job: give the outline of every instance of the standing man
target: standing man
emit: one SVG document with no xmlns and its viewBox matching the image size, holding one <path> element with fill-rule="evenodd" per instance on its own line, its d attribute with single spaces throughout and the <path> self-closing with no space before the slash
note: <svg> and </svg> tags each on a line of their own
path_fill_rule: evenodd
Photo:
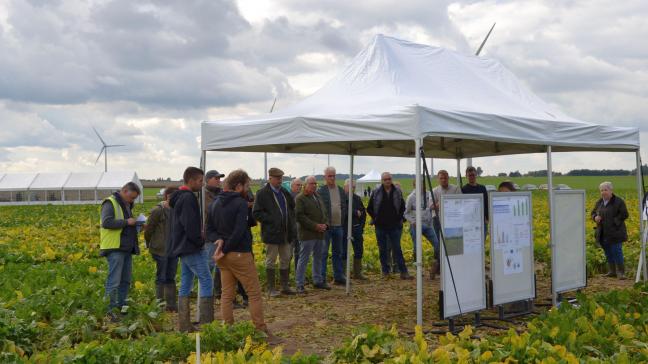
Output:
<svg viewBox="0 0 648 364">
<path fill-rule="evenodd" d="M 141 193 L 139 186 L 132 182 L 128 182 L 117 192 L 103 200 L 101 208 L 100 231 L 100 255 L 106 257 L 108 264 L 108 274 L 105 285 L 105 296 L 109 298 L 108 319 L 113 322 L 118 322 L 119 318 L 115 312 L 125 306 L 131 282 L 132 272 L 132 254 L 139 254 L 136 221 L 133 217 L 132 210 L 135 200 Z"/>
<path fill-rule="evenodd" d="M 327 267 L 329 248 L 331 245 L 332 257 L 332 265 L 334 276 L 334 284 L 339 285 L 346 285 L 346 278 L 344 272 L 344 266 L 342 257 L 344 228 L 343 227 L 344 216 L 346 216 L 347 206 L 347 198 L 342 188 L 336 184 L 336 171 L 334 167 L 329 166 L 324 170 L 325 184 L 318 189 L 318 193 L 324 202 L 330 224 L 325 236 L 325 240 L 322 269 L 322 276 L 327 280 Z"/>
<path fill-rule="evenodd" d="M 400 273 L 400 277 L 405 280 L 414 278 L 409 275 L 403 256 L 400 242 L 402 234 L 403 215 L 405 210 L 405 202 L 403 199 L 402 192 L 392 184 L 392 175 L 388 172 L 383 172 L 381 175 L 382 184 L 372 192 L 367 209 L 367 211 L 374 221 L 380 256 L 383 277 L 388 279 L 390 272 L 390 260 L 388 254 L 388 244 L 390 245 L 392 253 L 395 256 Z"/>
<path fill-rule="evenodd" d="M 488 229 L 488 219 L 489 215 L 488 204 L 488 192 L 485 186 L 477 183 L 477 171 L 475 167 L 471 166 L 466 168 L 466 176 L 469 182 L 461 188 L 463 194 L 477 194 L 481 193 L 483 195 L 484 211 L 484 220 L 485 224 L 484 229 L 484 233 L 486 236 Z"/>
<path fill-rule="evenodd" d="M 421 220 L 422 224 L 421 228 L 422 232 L 422 237 L 424 237 L 433 245 L 434 251 L 434 259 L 430 271 L 430 279 L 434 279 L 436 272 L 439 268 L 439 241 L 434 229 L 432 205 L 432 196 L 430 191 L 425 191 L 425 195 L 422 194 L 421 205 Z M 412 183 L 414 188 L 407 198 L 406 203 L 405 217 L 409 223 L 409 230 L 413 245 L 413 251 L 414 261 L 416 261 L 416 212 L 417 208 L 416 203 L 416 183 L 414 179 Z"/>
<path fill-rule="evenodd" d="M 216 170 L 210 170 L 205 175 L 205 188 L 206 192 L 205 194 L 204 217 L 203 226 L 206 227 L 208 222 L 209 210 L 212 203 L 223 190 L 222 187 L 222 183 L 221 179 L 226 176 Z M 208 267 L 209 265 L 210 274 L 213 274 L 213 293 L 216 299 L 220 299 L 221 294 L 220 271 L 211 257 L 213 256 L 216 248 L 212 241 L 208 241 L 205 245 Z"/>
<path fill-rule="evenodd" d="M 440 203 L 440 199 L 442 195 L 449 194 L 462 194 L 461 188 L 455 185 L 449 184 L 449 173 L 445 170 L 439 170 L 437 174 L 439 185 L 434 188 L 433 192 L 436 205 L 435 204 L 433 213 L 434 223 L 434 227 L 437 237 L 441 236 L 440 232 L 441 228 L 440 221 L 439 217 L 436 215 L 436 211 L 439 211 Z"/>
<path fill-rule="evenodd" d="M 291 195 L 296 202 L 297 196 L 301 193 L 303 185 L 303 181 L 299 178 L 294 178 L 291 183 Z M 296 273 L 300 251 L 300 242 L 298 238 L 297 234 L 295 234 L 293 245 L 293 255 L 295 271 Z M 298 226 L 296 226 L 296 230 L 298 230 Z"/>
<path fill-rule="evenodd" d="M 290 295 L 296 293 L 289 287 L 289 271 L 293 248 L 291 243 L 294 239 L 295 229 L 295 221 L 294 216 L 295 202 L 291 195 L 281 185 L 284 172 L 277 168 L 269 168 L 269 182 L 257 192 L 253 209 L 254 218 L 261 223 L 261 237 L 266 246 L 266 265 L 267 289 L 270 296 L 275 297 L 279 295 L 275 288 L 276 262 L 279 258 L 280 278 L 282 288 L 281 293 Z"/>
<path fill-rule="evenodd" d="M 202 189 L 204 173 L 201 169 L 194 167 L 188 167 L 184 172 L 183 176 L 184 184 L 171 197 L 169 204 L 172 209 L 171 248 L 171 254 L 175 257 L 180 257 L 181 267 L 181 281 L 179 293 L 178 314 L 178 327 L 180 332 L 187 332 L 192 330 L 192 325 L 190 321 L 190 295 L 193 285 L 194 277 L 198 277 L 199 285 L 199 299 L 200 325 L 214 321 L 213 300 L 213 282 L 209 270 L 202 232 L 200 208 L 195 193 Z"/>
<path fill-rule="evenodd" d="M 170 228 L 171 210 L 168 204 L 171 195 L 178 188 L 170 186 L 164 190 L 164 200 L 151 210 L 144 233 L 146 245 L 153 258 L 156 263 L 156 298 L 161 301 L 165 299 L 166 305 L 166 310 L 173 312 L 177 311 L 176 284 L 176 278 L 178 259 L 177 257 L 170 257 L 167 251 L 167 244 Z"/>
<path fill-rule="evenodd" d="M 362 271 L 363 245 L 363 235 L 367 214 L 361 197 L 355 194 L 356 185 L 354 180 L 353 184 L 352 225 L 351 237 L 354 254 L 353 267 L 353 279 L 366 280 L 367 278 L 363 276 Z M 347 224 L 344 224 L 343 255 L 343 262 L 345 262 L 347 258 L 347 247 L 348 233 L 349 235 Z M 348 196 L 350 180 L 346 178 L 344 185 L 344 190 L 345 196 Z"/>
<path fill-rule="evenodd" d="M 305 275 L 306 269 L 311 255 L 313 256 L 312 271 L 313 284 L 315 288 L 331 290 L 327 283 L 325 277 L 321 275 L 324 250 L 324 239 L 328 224 L 328 216 L 323 199 L 316 193 L 317 183 L 315 176 L 308 176 L 305 181 L 306 183 L 302 193 L 298 195 L 296 202 L 296 217 L 298 224 L 299 239 L 301 243 L 300 255 L 296 271 L 296 279 L 297 293 L 301 294 L 306 292 L 304 287 Z"/>
<path fill-rule="evenodd" d="M 264 320 L 261 289 L 252 251 L 253 238 L 249 227 L 257 225 L 248 206 L 247 194 L 251 180 L 246 172 L 240 169 L 231 172 L 225 180 L 226 191 L 219 196 L 214 203 L 214 215 L 210 217 L 211 227 L 210 231 L 216 240 L 217 249 L 213 258 L 222 269 L 221 278 L 223 282 L 223 289 L 221 305 L 221 315 L 225 323 L 229 325 L 234 324 L 233 303 L 237 281 L 242 283 L 249 295 L 249 305 L 250 315 L 255 328 L 268 334 L 269 341 L 276 338 L 268 330 Z"/>
</svg>

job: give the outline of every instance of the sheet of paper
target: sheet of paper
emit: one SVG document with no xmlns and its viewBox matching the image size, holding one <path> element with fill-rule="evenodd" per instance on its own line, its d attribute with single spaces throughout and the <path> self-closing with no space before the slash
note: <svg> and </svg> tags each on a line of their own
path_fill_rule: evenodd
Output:
<svg viewBox="0 0 648 364">
<path fill-rule="evenodd" d="M 463 212 L 463 229 L 464 251 L 466 253 L 481 253 L 482 247 L 483 230 L 482 225 L 482 212 L 480 207 L 482 206 L 478 200 L 462 200 L 463 204 L 462 208 Z"/>
<path fill-rule="evenodd" d="M 505 246 L 520 247 L 531 247 L 531 233 L 530 216 L 531 208 L 529 199 L 525 196 L 498 196 L 493 199 L 493 235 L 491 238 L 495 250 L 502 250 Z"/>
<path fill-rule="evenodd" d="M 503 261 L 504 267 L 503 271 L 504 275 L 509 275 L 523 272 L 523 256 L 522 252 L 520 248 L 512 247 L 508 247 L 503 253 Z"/>
</svg>

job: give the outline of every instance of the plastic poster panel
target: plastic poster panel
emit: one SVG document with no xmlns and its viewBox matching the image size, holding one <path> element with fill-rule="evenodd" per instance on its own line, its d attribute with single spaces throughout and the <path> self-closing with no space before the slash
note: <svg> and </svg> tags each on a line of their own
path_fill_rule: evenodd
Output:
<svg viewBox="0 0 648 364">
<path fill-rule="evenodd" d="M 490 192 L 489 201 L 491 248 L 490 254 L 491 258 L 491 276 L 493 287 L 493 304 L 498 305 L 523 300 L 535 298 L 535 281 L 534 272 L 532 198 L 531 192 Z"/>
<path fill-rule="evenodd" d="M 552 291 L 556 293 L 582 288 L 586 286 L 586 261 L 585 228 L 586 224 L 585 215 L 585 191 L 579 190 L 571 190 L 567 191 L 554 191 L 552 225 L 551 229 L 553 246 L 552 253 Z"/>
<path fill-rule="evenodd" d="M 443 292 L 443 311 L 444 319 L 470 312 L 486 309 L 486 296 L 484 266 L 484 243 L 483 196 L 479 194 L 467 194 L 465 195 L 442 195 L 441 200 L 441 222 L 444 234 L 447 251 L 441 245 L 441 288 Z M 454 286 L 457 290 L 460 306 L 458 304 Z M 452 269 L 452 277 L 449 269 Z"/>
</svg>

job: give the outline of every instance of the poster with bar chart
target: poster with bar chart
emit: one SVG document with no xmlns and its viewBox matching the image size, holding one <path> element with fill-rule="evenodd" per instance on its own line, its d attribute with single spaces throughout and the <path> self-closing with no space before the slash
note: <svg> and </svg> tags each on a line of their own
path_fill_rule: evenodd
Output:
<svg viewBox="0 0 648 364">
<path fill-rule="evenodd" d="M 533 229 L 532 196 L 531 192 L 490 192 L 489 201 L 491 244 L 490 256 L 491 260 L 491 275 L 493 290 L 493 305 L 501 305 L 507 303 L 535 298 L 535 276 L 533 250 Z"/>
</svg>

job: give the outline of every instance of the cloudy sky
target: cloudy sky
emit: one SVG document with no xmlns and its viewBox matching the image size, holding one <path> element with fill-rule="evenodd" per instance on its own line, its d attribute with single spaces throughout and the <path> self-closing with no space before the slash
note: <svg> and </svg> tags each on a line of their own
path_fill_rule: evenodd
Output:
<svg viewBox="0 0 648 364">
<path fill-rule="evenodd" d="M 286 107 L 316 90 L 350 61 L 378 33 L 473 54 L 493 21 L 498 24 L 482 55 L 498 59 L 542 98 L 577 118 L 603 124 L 640 127 L 643 147 L 648 153 L 648 4 L 644 1 L 429 1 L 398 1 L 212 0 L 206 1 L 4 0 L 0 6 L 0 172 L 47 171 L 100 171 L 104 163 L 94 164 L 101 145 L 91 128 L 96 127 L 107 142 L 128 145 L 109 154 L 109 170 L 136 170 L 141 178 L 179 177 L 185 166 L 199 164 L 200 122 L 267 112 L 276 96 L 277 108 Z M 633 168 L 633 153 L 571 153 L 555 155 L 554 168 L 562 172 L 575 168 Z M 264 173 L 261 153 L 210 153 L 208 167 L 227 171 L 242 165 L 258 178 Z M 545 169 L 544 155 L 475 159 L 487 173 Z M 294 175 L 320 173 L 327 163 L 327 156 L 272 155 L 268 161 Z M 356 164 L 361 173 L 370 169 L 413 172 L 413 164 L 409 160 L 361 157 Z M 331 163 L 347 171 L 348 157 L 331 156 Z M 454 162 L 439 162 L 434 165 L 454 170 Z"/>
</svg>

